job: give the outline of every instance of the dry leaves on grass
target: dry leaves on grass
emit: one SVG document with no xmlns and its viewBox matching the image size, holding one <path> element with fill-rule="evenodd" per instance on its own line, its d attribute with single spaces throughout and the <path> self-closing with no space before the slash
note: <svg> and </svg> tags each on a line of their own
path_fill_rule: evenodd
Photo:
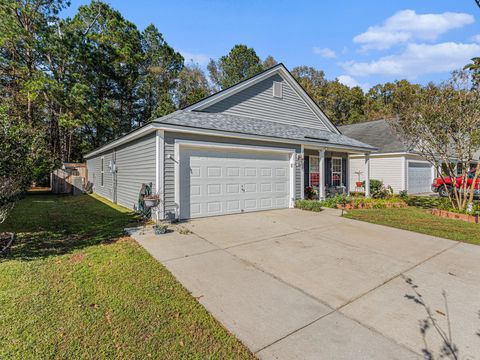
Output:
<svg viewBox="0 0 480 360">
<path fill-rule="evenodd" d="M 85 254 L 80 252 L 75 254 L 70 257 L 70 261 L 72 264 L 76 264 L 81 263 L 84 259 L 85 258 Z"/>
</svg>

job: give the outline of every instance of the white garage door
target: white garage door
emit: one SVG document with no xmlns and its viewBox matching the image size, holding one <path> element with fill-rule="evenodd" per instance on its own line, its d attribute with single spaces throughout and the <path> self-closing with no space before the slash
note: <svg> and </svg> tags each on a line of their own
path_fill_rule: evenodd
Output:
<svg viewBox="0 0 480 360">
<path fill-rule="evenodd" d="M 408 193 L 413 194 L 426 193 L 431 191 L 432 177 L 432 169 L 431 165 L 427 163 L 413 162 L 408 162 Z"/>
<path fill-rule="evenodd" d="M 180 219 L 211 216 L 289 207 L 290 189 L 290 169 L 288 153 L 277 153 L 228 150 L 209 150 L 201 148 L 194 148 L 182 147 L 180 151 Z"/>
</svg>

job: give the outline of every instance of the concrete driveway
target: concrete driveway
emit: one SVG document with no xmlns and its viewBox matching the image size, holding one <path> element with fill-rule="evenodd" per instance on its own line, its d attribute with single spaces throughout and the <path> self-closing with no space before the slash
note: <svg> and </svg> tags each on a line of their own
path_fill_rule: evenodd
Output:
<svg viewBox="0 0 480 360">
<path fill-rule="evenodd" d="M 450 317 L 452 340 L 459 350 L 461 359 L 480 359 L 480 279 L 480 247 L 343 218 L 334 209 L 318 213 L 288 209 L 283 210 L 199 219 L 183 224 L 193 234 L 181 235 L 176 232 L 160 237 L 134 232 L 133 236 L 155 257 L 165 265 L 188 290 L 228 329 L 262 359 L 419 359 L 428 350 L 437 358 L 442 347 L 442 338 L 432 326 L 422 337 L 420 322 L 428 317 L 422 302 L 429 308 L 439 327 L 448 333 L 447 313 Z M 416 288 L 406 282 L 405 278 L 411 279 Z M 447 310 L 443 290 L 446 294 Z"/>
</svg>

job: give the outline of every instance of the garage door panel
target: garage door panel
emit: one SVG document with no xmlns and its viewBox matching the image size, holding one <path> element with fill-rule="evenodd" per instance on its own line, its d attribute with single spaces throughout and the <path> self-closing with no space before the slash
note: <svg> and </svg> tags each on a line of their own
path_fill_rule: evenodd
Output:
<svg viewBox="0 0 480 360">
<path fill-rule="evenodd" d="M 244 202 L 244 209 L 247 210 L 252 210 L 257 209 L 257 199 L 245 199 Z"/>
<path fill-rule="evenodd" d="M 289 158 L 287 154 L 259 152 L 244 152 L 203 150 L 191 148 L 182 148 L 180 158 L 180 203 L 181 218 L 199 217 L 287 207 L 289 206 L 290 173 Z"/>
<path fill-rule="evenodd" d="M 271 177 L 272 175 L 272 169 L 270 168 L 261 168 L 260 171 L 260 176 L 263 177 Z"/>
<path fill-rule="evenodd" d="M 240 175 L 240 168 L 236 167 L 227 167 L 227 177 L 239 177 Z"/>
<path fill-rule="evenodd" d="M 260 200 L 260 205 L 262 209 L 268 209 L 272 207 L 273 206 L 273 202 L 272 198 L 264 198 Z"/>
<path fill-rule="evenodd" d="M 191 172 L 190 170 L 191 176 L 192 178 L 199 177 L 200 177 L 200 167 L 196 166 L 191 166 Z"/>
<path fill-rule="evenodd" d="M 227 201 L 226 202 L 226 210 L 229 211 L 233 211 L 237 212 L 241 211 L 240 202 L 239 200 L 229 200 Z"/>
<path fill-rule="evenodd" d="M 276 207 L 287 207 L 288 205 L 288 203 L 286 199 L 282 198 L 276 198 Z"/>
<path fill-rule="evenodd" d="M 271 192 L 272 192 L 272 183 L 261 183 L 260 186 L 260 190 L 262 193 Z"/>
<path fill-rule="evenodd" d="M 222 172 L 220 167 L 213 167 L 209 166 L 208 168 L 207 166 L 207 177 L 212 178 L 219 178 L 222 176 Z"/>
</svg>

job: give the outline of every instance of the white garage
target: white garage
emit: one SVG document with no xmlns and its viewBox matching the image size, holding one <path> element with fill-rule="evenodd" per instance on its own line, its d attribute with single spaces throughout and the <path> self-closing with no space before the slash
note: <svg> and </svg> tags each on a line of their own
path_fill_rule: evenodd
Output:
<svg viewBox="0 0 480 360">
<path fill-rule="evenodd" d="M 408 193 L 411 194 L 427 193 L 431 191 L 432 177 L 432 165 L 428 163 L 422 162 L 416 162 L 408 161 Z"/>
<path fill-rule="evenodd" d="M 292 157 L 291 150 L 266 150 L 260 151 L 246 148 L 240 149 L 182 146 L 180 150 L 179 175 L 180 218 L 184 219 L 273 209 L 286 208 L 290 206 L 293 189 L 293 178 L 290 164 Z"/>
</svg>

